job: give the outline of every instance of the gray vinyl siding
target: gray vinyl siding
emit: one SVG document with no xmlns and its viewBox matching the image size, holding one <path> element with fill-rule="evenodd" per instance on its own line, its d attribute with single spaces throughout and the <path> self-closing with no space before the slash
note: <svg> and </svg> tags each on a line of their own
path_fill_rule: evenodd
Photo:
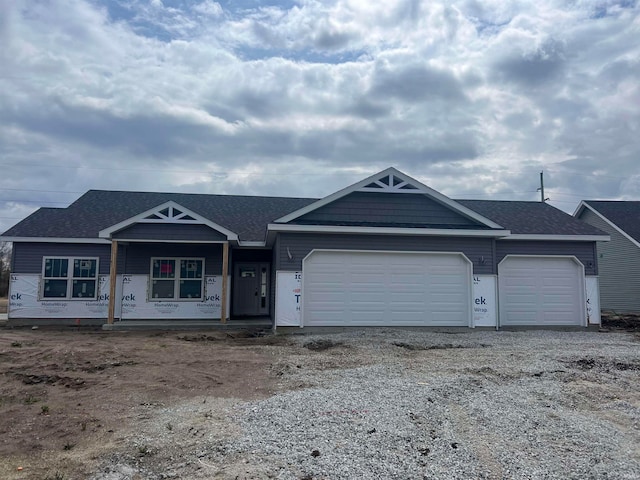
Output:
<svg viewBox="0 0 640 480">
<path fill-rule="evenodd" d="M 126 246 L 126 254 L 125 269 L 124 273 L 129 274 L 144 274 L 148 275 L 150 273 L 151 257 L 158 257 L 167 258 L 182 257 L 205 258 L 205 275 L 220 275 L 222 271 L 222 244 L 200 245 L 176 244 L 142 244 L 132 243 Z"/>
<path fill-rule="evenodd" d="M 477 274 L 490 274 L 495 273 L 494 268 L 492 240 L 491 238 L 398 236 L 376 235 L 317 234 L 283 233 L 278 235 L 275 245 L 276 270 L 301 271 L 302 267 L 302 260 L 314 249 L 342 249 L 365 250 L 404 251 L 446 252 L 463 252 L 473 263 L 473 271 Z M 289 260 L 289 252 L 293 258 Z"/>
<path fill-rule="evenodd" d="M 69 244 L 47 243 L 31 243 L 15 242 L 13 245 L 13 258 L 12 273 L 21 274 L 41 274 L 43 266 L 43 258 L 51 256 L 70 257 L 98 257 L 99 261 L 99 274 L 105 275 L 109 274 L 111 248 L 110 244 Z M 123 249 L 119 248 L 119 255 L 118 270 L 122 269 L 124 263 L 122 257 Z"/>
<path fill-rule="evenodd" d="M 422 194 L 391 194 L 359 192 L 355 192 L 307 214 L 289 223 L 316 224 L 364 224 L 397 224 L 402 225 L 421 224 L 455 226 L 463 227 L 475 226 L 479 228 L 487 228 L 474 221 L 442 205 Z"/>
<path fill-rule="evenodd" d="M 205 225 L 173 224 L 138 223 L 113 234 L 113 239 L 135 239 L 189 241 L 226 241 L 226 236 L 215 230 Z"/>
<path fill-rule="evenodd" d="M 595 242 L 576 242 L 554 241 L 540 241 L 498 240 L 496 243 L 496 263 L 500 263 L 506 255 L 538 255 L 547 256 L 551 255 L 574 256 L 584 265 L 585 275 L 597 275 L 597 261 L 595 251 Z"/>
<path fill-rule="evenodd" d="M 597 242 L 601 309 L 623 312 L 640 312 L 640 249 L 621 233 L 588 209 L 584 209 L 580 219 L 608 233 L 612 239 L 608 242 Z"/>
</svg>

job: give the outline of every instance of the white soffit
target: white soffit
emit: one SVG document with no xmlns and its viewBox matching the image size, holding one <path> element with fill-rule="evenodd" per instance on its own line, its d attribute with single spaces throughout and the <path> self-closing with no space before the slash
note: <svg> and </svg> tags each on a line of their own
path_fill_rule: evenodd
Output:
<svg viewBox="0 0 640 480">
<path fill-rule="evenodd" d="M 390 167 L 385 170 L 330 195 L 292 213 L 275 220 L 275 223 L 286 223 L 291 221 L 354 192 L 368 192 L 398 194 L 421 194 L 429 196 L 438 202 L 465 216 L 491 228 L 504 228 L 498 224 L 414 179 L 394 168 Z"/>
</svg>

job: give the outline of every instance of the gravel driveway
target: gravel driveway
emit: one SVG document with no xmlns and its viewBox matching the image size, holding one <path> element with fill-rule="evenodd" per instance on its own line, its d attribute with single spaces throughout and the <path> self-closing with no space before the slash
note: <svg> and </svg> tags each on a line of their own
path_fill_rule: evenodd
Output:
<svg viewBox="0 0 640 480">
<path fill-rule="evenodd" d="M 294 479 L 592 479 L 640 479 L 640 340 L 637 333 L 578 331 L 464 331 L 455 333 L 386 329 L 348 332 L 339 334 L 290 336 L 283 342 L 258 348 L 269 350 L 272 357 L 271 374 L 279 379 L 280 392 L 260 401 L 244 402 L 200 400 L 156 411 L 146 430 L 141 431 L 137 440 L 161 453 L 180 440 L 176 432 L 162 434 L 165 424 L 188 425 L 202 410 L 202 403 L 216 409 L 198 428 L 202 432 L 187 459 L 184 447 L 168 468 L 124 471 L 121 465 L 96 479 L 134 478 L 133 471 L 145 478 Z"/>
</svg>

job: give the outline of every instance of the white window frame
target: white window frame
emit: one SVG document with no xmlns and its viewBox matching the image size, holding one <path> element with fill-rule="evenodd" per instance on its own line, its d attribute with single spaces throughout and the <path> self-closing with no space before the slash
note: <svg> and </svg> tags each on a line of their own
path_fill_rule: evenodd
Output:
<svg viewBox="0 0 640 480">
<path fill-rule="evenodd" d="M 149 283 L 148 290 L 148 302 L 200 302 L 204 300 L 205 280 L 205 258 L 201 257 L 152 257 L 150 260 Z M 153 278 L 154 261 L 165 261 L 167 260 L 175 261 L 176 271 L 175 277 L 171 279 L 167 278 Z M 153 298 L 153 284 L 154 280 L 170 280 L 174 282 L 173 298 Z M 201 278 L 183 278 L 180 276 L 181 272 L 181 261 L 202 261 L 202 273 Z M 199 297 L 189 298 L 180 298 L 180 282 L 183 280 L 200 280 L 201 286 Z"/>
<path fill-rule="evenodd" d="M 75 301 L 82 301 L 95 300 L 98 298 L 99 278 L 99 257 L 87 256 L 75 256 L 71 257 L 65 256 L 43 256 L 42 263 L 41 284 L 39 290 L 39 301 L 58 301 L 62 300 Z M 45 272 L 46 260 L 67 260 L 67 273 L 66 277 L 46 277 Z M 87 260 L 96 262 L 95 277 L 73 277 L 74 267 L 75 260 Z M 44 297 L 46 280 L 66 280 L 67 284 L 65 297 Z M 73 286 L 74 282 L 79 280 L 86 281 L 92 280 L 95 282 L 94 295 L 90 297 L 73 297 Z"/>
</svg>

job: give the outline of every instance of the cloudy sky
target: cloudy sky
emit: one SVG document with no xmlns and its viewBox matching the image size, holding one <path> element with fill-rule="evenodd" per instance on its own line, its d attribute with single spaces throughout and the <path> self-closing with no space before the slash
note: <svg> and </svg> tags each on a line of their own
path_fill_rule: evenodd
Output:
<svg viewBox="0 0 640 480">
<path fill-rule="evenodd" d="M 538 200 L 539 172 L 544 169 L 546 194 L 554 206 L 572 212 L 581 198 L 640 199 L 640 7 L 636 1 L 560 0 L 367 1 L 247 0 L 226 1 L 148 0 L 0 0 L 0 228 L 1 232 L 40 206 L 64 207 L 88 189 L 144 190 L 317 197 L 326 195 L 391 165 L 454 198 Z"/>
</svg>

